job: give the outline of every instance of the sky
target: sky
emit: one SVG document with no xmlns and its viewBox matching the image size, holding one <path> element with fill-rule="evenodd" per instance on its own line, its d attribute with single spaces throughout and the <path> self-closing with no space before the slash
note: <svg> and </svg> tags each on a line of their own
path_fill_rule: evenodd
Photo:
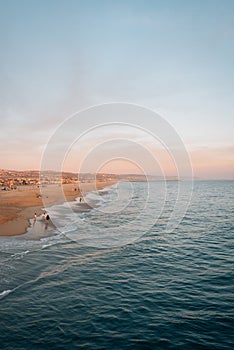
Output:
<svg viewBox="0 0 234 350">
<path fill-rule="evenodd" d="M 234 143 L 233 139 L 234 117 L 234 0 L 199 0 L 195 1 L 179 0 L 110 1 L 72 0 L 19 0 L 0 0 L 0 147 L 0 168 L 27 170 L 40 168 L 43 153 L 52 135 L 70 115 L 89 107 L 105 103 L 120 102 L 136 104 L 154 111 L 166 120 L 180 136 L 190 156 L 195 176 L 201 178 L 211 178 L 234 179 Z M 121 163 L 113 159 L 113 164 L 108 165 L 108 171 L 129 172 L 136 168 L 125 160 Z M 79 147 L 76 160 L 65 161 L 66 170 L 76 171 L 85 148 Z M 91 138 L 90 148 L 101 139 L 98 133 Z M 138 140 L 140 136 L 129 133 L 130 140 Z M 154 172 L 146 167 L 145 171 Z M 154 147 L 156 154 L 158 149 Z"/>
</svg>

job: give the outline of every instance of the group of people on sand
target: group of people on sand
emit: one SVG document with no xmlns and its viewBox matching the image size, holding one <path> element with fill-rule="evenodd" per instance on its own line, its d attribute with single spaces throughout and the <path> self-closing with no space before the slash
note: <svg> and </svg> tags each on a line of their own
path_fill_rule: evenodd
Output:
<svg viewBox="0 0 234 350">
<path fill-rule="evenodd" d="M 43 220 L 46 224 L 46 229 L 50 220 L 50 217 L 48 213 L 47 215 L 45 211 L 44 211 L 41 216 L 42 222 Z M 37 214 L 35 211 L 34 216 L 34 225 L 37 219 Z"/>
<path fill-rule="evenodd" d="M 47 223 L 50 219 L 49 215 L 47 214 L 45 213 L 47 212 L 43 212 L 43 215 L 42 213 L 41 217 L 43 221 L 47 221 Z"/>
<path fill-rule="evenodd" d="M 49 215 L 47 214 L 46 216 L 46 212 L 43 212 L 41 216 L 41 219 L 44 221 L 49 221 L 50 219 Z M 35 211 L 34 217 L 35 221 L 37 218 L 37 214 Z"/>
</svg>

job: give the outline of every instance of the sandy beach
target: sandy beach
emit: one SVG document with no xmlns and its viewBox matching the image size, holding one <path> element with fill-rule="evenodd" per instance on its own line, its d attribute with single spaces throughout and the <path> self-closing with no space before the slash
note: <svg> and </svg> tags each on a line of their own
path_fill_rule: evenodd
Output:
<svg viewBox="0 0 234 350">
<path fill-rule="evenodd" d="M 60 204 L 66 201 L 74 201 L 76 197 L 82 196 L 87 192 L 101 189 L 114 183 L 114 181 L 102 181 L 104 182 L 90 183 L 82 183 L 81 191 L 78 186 L 74 184 L 66 184 L 61 187 L 61 185 L 48 185 L 40 191 L 40 188 L 28 186 L 22 186 L 15 190 L 9 191 L 0 191 L 0 236 L 13 236 L 22 234 L 26 232 L 29 225 L 29 219 L 33 219 L 35 212 L 39 217 L 43 212 L 42 208 L 46 206 L 47 207 L 56 204 Z"/>
</svg>

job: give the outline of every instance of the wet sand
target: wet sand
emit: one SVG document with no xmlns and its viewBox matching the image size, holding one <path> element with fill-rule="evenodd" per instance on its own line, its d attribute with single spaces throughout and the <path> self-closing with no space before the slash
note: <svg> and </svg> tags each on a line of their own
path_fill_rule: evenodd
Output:
<svg viewBox="0 0 234 350">
<path fill-rule="evenodd" d="M 29 226 L 29 219 L 33 218 L 35 212 L 39 217 L 43 212 L 42 208 L 56 204 L 60 204 L 66 201 L 73 201 L 78 197 L 82 196 L 87 192 L 104 188 L 105 187 L 114 183 L 114 181 L 105 182 L 89 183 L 84 183 L 80 184 L 80 189 L 76 184 L 54 185 L 48 185 L 41 189 L 29 186 L 20 186 L 17 190 L 7 191 L 0 191 L 0 236 L 12 236 L 24 234 Z"/>
</svg>

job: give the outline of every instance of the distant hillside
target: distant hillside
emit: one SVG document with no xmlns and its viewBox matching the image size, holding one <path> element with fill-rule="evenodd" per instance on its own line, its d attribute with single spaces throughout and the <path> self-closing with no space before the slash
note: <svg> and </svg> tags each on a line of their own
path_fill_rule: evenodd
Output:
<svg viewBox="0 0 234 350">
<path fill-rule="evenodd" d="M 74 183 L 78 181 L 103 181 L 112 179 L 117 181 L 122 180 L 130 181 L 134 182 L 157 181 L 162 181 L 165 179 L 160 176 L 133 174 L 112 174 L 100 173 L 96 174 L 88 173 L 83 173 L 63 172 L 49 171 L 30 170 L 24 171 L 10 170 L 0 169 L 0 185 L 5 186 L 12 187 L 20 185 L 39 185 L 42 183 L 48 184 L 57 183 Z M 167 177 L 165 181 L 178 181 L 178 177 Z"/>
</svg>

